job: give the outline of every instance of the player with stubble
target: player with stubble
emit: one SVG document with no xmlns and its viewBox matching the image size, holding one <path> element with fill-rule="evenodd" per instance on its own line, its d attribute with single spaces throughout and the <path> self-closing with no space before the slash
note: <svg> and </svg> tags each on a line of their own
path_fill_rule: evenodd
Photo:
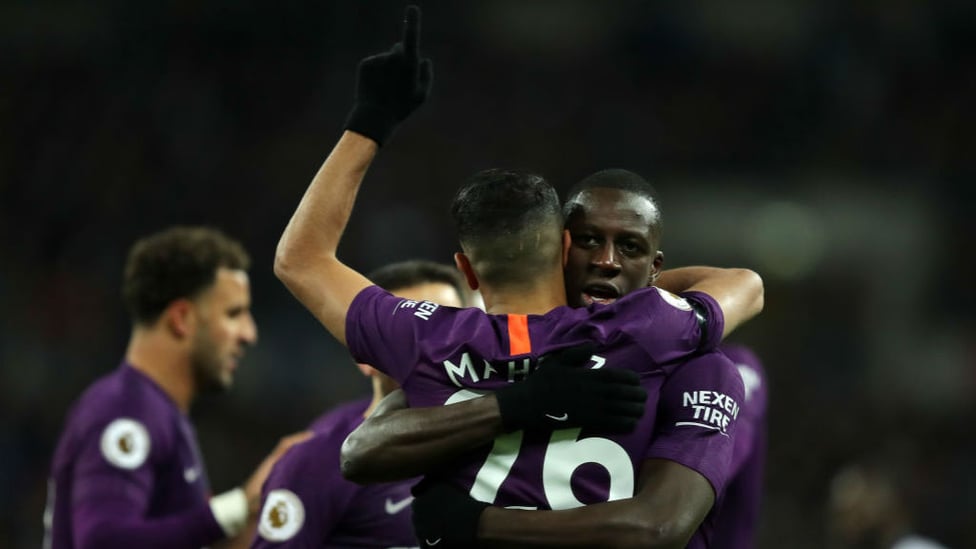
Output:
<svg viewBox="0 0 976 549">
<path fill-rule="evenodd" d="M 556 192 L 542 177 L 496 169 L 475 175 L 459 190 L 452 208 L 463 251 L 454 258 L 473 289 L 480 289 L 489 314 L 397 299 L 337 259 L 336 251 L 365 172 L 392 129 L 428 97 L 431 72 L 430 61 L 419 59 L 419 9 L 408 8 L 404 39 L 384 54 L 367 58 L 360 64 L 356 99 L 344 134 L 311 183 L 279 242 L 274 271 L 290 290 L 359 361 L 368 363 L 399 381 L 410 406 L 450 404 L 504 388 L 493 398 L 506 435 L 425 480 L 463 489 L 481 502 L 541 509 L 569 509 L 601 501 L 611 516 L 619 507 L 616 501 L 632 497 L 636 488 L 656 480 L 658 471 L 644 466 L 636 479 L 637 464 L 686 454 L 686 439 L 697 438 L 709 450 L 694 457 L 712 485 L 725 483 L 737 412 L 744 390 L 739 375 L 726 357 L 710 351 L 728 331 L 761 310 L 762 282 L 750 271 L 693 270 L 683 273 L 692 283 L 683 298 L 655 288 L 641 289 L 603 308 L 568 309 L 562 271 L 569 245 Z M 544 391 L 516 390 L 539 378 L 556 384 L 570 368 L 538 366 L 539 357 L 590 344 L 597 353 L 585 353 L 588 373 L 639 380 L 642 395 L 629 391 L 606 394 L 602 406 L 574 407 L 573 402 L 560 402 Z M 697 399 L 709 418 L 701 431 L 675 433 L 669 444 L 650 446 L 663 382 L 677 380 Z M 603 409 L 636 411 L 636 424 L 618 431 L 565 427 Z M 466 546 L 475 540 L 445 536 L 423 539 L 427 545 Z"/>
<path fill-rule="evenodd" d="M 122 294 L 134 326 L 120 367 L 94 382 L 71 407 L 53 459 L 45 520 L 45 546 L 55 549 L 158 548 L 200 548 L 228 538 L 234 547 L 247 541 L 257 513 L 261 486 L 275 460 L 292 445 L 306 437 L 302 434 L 285 437 L 242 486 L 212 497 L 207 476 L 188 412 L 196 395 L 228 389 L 245 350 L 257 342 L 257 329 L 250 310 L 249 258 L 241 244 L 216 230 L 198 227 L 174 227 L 141 239 L 131 249 L 125 266 Z"/>
</svg>

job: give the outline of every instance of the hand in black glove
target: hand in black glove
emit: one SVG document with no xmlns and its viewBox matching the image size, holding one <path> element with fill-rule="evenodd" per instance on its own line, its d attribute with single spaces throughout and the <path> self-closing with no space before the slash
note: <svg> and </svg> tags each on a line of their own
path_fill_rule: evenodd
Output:
<svg viewBox="0 0 976 549">
<path fill-rule="evenodd" d="M 532 429 L 557 429 L 579 427 L 611 433 L 627 433 L 634 429 L 644 412 L 647 393 L 640 385 L 638 373 L 632 371 L 606 368 L 600 369 L 585 368 L 595 349 L 590 344 L 553 351 L 539 358 L 539 367 L 523 381 L 514 383 L 495 392 L 505 430 Z"/>
<path fill-rule="evenodd" d="M 414 489 L 415 499 L 412 504 L 412 517 L 415 533 L 422 547 L 461 547 L 468 548 L 477 546 L 477 531 L 481 514 L 489 504 L 477 501 L 451 485 L 441 482 L 428 483 L 423 482 Z"/>
<path fill-rule="evenodd" d="M 382 145 L 391 134 L 398 123 L 402 121 L 426 100 L 430 92 L 432 77 L 432 64 L 430 59 L 420 59 L 419 43 L 420 23 L 420 9 L 416 6 L 408 6 L 405 13 L 405 24 L 402 39 L 386 52 L 363 59 L 358 66 L 355 101 L 347 119 L 345 128 L 365 136 Z"/>
</svg>

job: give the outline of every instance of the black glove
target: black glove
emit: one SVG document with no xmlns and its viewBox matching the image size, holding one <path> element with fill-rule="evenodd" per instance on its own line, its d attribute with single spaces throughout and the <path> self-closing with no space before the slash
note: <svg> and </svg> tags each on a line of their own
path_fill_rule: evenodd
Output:
<svg viewBox="0 0 976 549">
<path fill-rule="evenodd" d="M 426 100 L 430 92 L 432 77 L 432 62 L 428 59 L 420 59 L 419 45 L 420 11 L 417 6 L 408 6 L 405 13 L 405 24 L 402 39 L 387 52 L 365 58 L 359 63 L 354 103 L 344 128 L 368 137 L 382 145 L 391 134 L 397 125 Z"/>
<path fill-rule="evenodd" d="M 477 501 L 454 487 L 442 482 L 434 482 L 429 484 L 422 483 L 414 490 L 415 498 L 412 504 L 412 517 L 415 533 L 422 547 L 461 547 L 468 548 L 477 546 L 477 532 L 481 514 L 489 504 Z"/>
<path fill-rule="evenodd" d="M 644 412 L 647 393 L 640 385 L 638 373 L 632 371 L 606 368 L 600 369 L 584 368 L 595 350 L 592 345 L 584 345 L 551 352 L 540 357 L 538 368 L 523 381 L 512 384 L 495 392 L 498 403 L 504 430 L 531 429 L 556 429 L 579 427 L 614 433 L 627 433 L 634 429 Z"/>
</svg>

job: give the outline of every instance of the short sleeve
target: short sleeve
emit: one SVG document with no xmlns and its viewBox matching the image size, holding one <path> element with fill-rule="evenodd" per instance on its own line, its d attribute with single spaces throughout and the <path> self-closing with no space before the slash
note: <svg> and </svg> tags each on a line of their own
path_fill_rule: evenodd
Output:
<svg viewBox="0 0 976 549">
<path fill-rule="evenodd" d="M 695 293 L 690 296 L 693 301 L 656 287 L 648 287 L 631 293 L 614 304 L 614 320 L 616 325 L 633 334 L 646 353 L 656 364 L 667 364 L 685 360 L 715 346 L 721 338 L 723 318 L 716 302 L 708 295 Z"/>
<path fill-rule="evenodd" d="M 711 350 L 715 348 L 721 343 L 724 330 L 724 313 L 716 300 L 708 294 L 696 291 L 682 292 L 680 296 L 691 303 L 704 318 L 700 319 L 703 329 L 702 339 L 699 346 L 700 350 Z"/>
<path fill-rule="evenodd" d="M 167 453 L 167 442 L 159 432 L 148 428 L 146 422 L 134 417 L 114 417 L 98 423 L 82 444 L 77 455 L 73 479 L 72 496 L 74 504 L 90 504 L 121 503 L 134 514 L 142 517 L 149 508 L 154 482 L 153 464 Z"/>
<path fill-rule="evenodd" d="M 737 421 L 744 394 L 743 384 L 738 372 L 729 360 L 721 353 L 713 352 L 692 359 L 676 367 L 662 386 L 658 409 L 657 426 L 645 458 L 667 459 L 681 464 L 700 473 L 710 482 L 717 496 L 721 494 L 731 475 Z"/>
<path fill-rule="evenodd" d="M 322 433 L 288 451 L 274 466 L 262 489 L 262 500 L 257 532 L 251 548 L 321 547 L 341 519 L 359 487 L 341 477 L 339 459 L 339 446 L 344 438 L 328 433 Z"/>
</svg>

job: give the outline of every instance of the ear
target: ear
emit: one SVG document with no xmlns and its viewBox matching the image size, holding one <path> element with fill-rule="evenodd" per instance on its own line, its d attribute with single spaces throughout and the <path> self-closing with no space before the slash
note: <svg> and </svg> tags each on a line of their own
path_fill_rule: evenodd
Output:
<svg viewBox="0 0 976 549">
<path fill-rule="evenodd" d="M 479 281 L 471 265 L 470 261 L 463 252 L 456 252 L 454 255 L 455 264 L 458 269 L 464 276 L 471 290 L 478 290 L 479 286 Z"/>
<path fill-rule="evenodd" d="M 648 285 L 650 286 L 654 285 L 662 270 L 664 262 L 664 255 L 662 250 L 658 250 L 655 254 L 650 271 Z"/>
<path fill-rule="evenodd" d="M 366 364 L 360 363 L 356 363 L 357 367 L 364 376 L 368 377 L 372 377 L 378 373 L 373 367 Z"/>
<path fill-rule="evenodd" d="M 179 339 L 189 337 L 196 331 L 197 319 L 195 306 L 190 300 L 184 299 L 179 299 L 170 303 L 164 311 L 162 316 L 168 330 Z"/>
<path fill-rule="evenodd" d="M 570 248 L 572 243 L 572 239 L 571 235 L 569 231 L 564 229 L 563 232 L 563 246 L 562 261 L 562 265 L 564 269 L 568 263 L 568 256 Z"/>
</svg>

